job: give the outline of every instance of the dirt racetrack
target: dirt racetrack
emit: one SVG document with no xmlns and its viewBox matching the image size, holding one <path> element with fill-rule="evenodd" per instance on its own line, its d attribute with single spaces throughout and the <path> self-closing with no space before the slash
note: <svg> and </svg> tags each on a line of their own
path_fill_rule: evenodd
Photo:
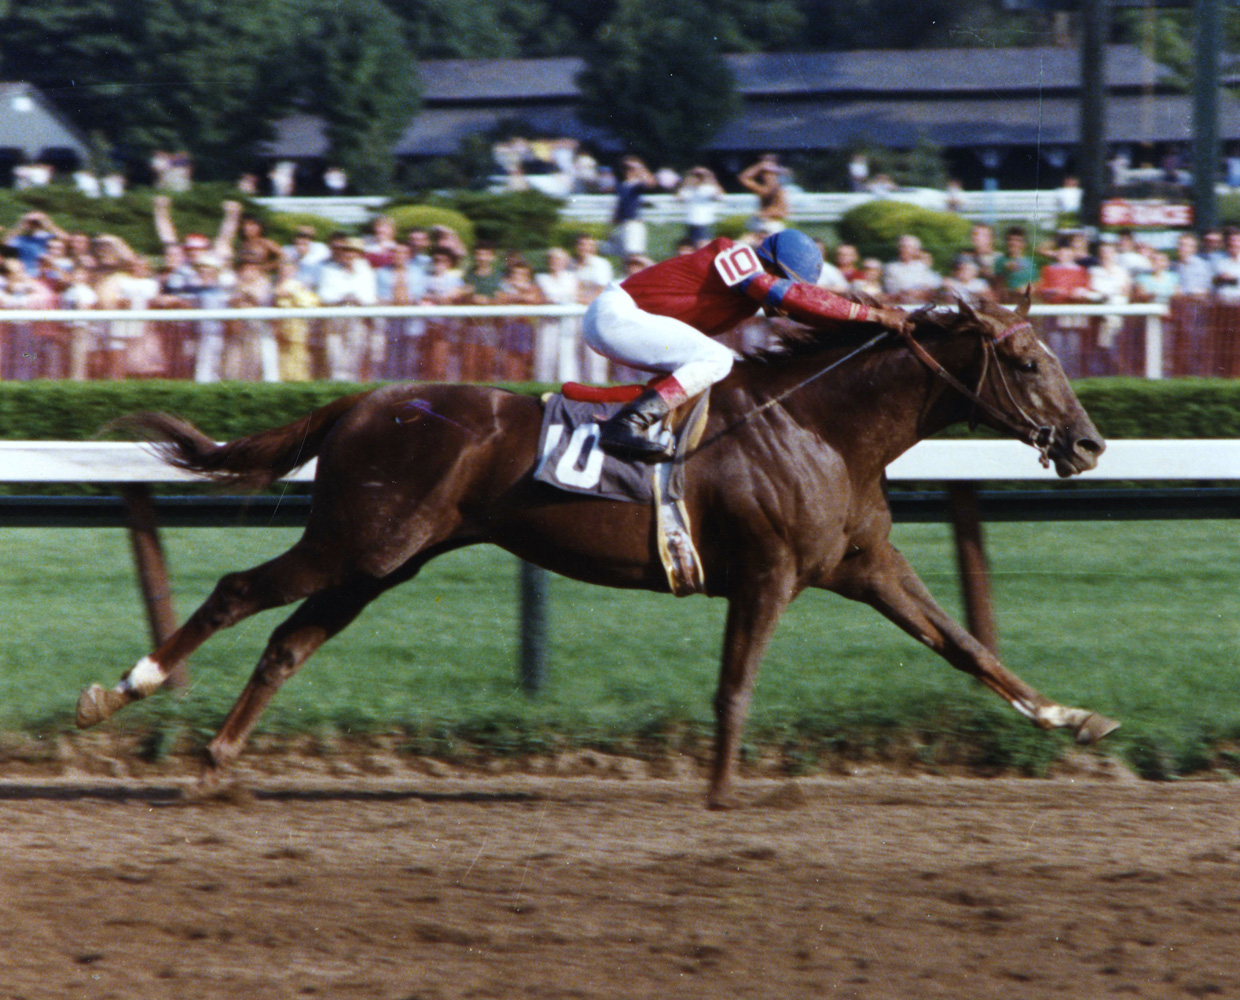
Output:
<svg viewBox="0 0 1240 1000">
<path fill-rule="evenodd" d="M 713 814 L 702 809 L 704 786 L 698 777 L 650 778 L 642 765 L 595 757 L 551 773 L 465 774 L 439 766 L 360 761 L 313 764 L 297 758 L 241 769 L 246 791 L 188 805 L 177 798 L 186 774 L 173 763 L 107 776 L 77 767 L 0 769 L 0 998 L 329 998 L 339 1000 L 474 998 L 965 998 L 1240 997 L 1240 785 L 1224 782 L 1143 783 L 1116 770 L 1091 766 L 1047 780 L 916 777 L 869 769 L 846 777 L 745 780 L 740 810 Z"/>
</svg>

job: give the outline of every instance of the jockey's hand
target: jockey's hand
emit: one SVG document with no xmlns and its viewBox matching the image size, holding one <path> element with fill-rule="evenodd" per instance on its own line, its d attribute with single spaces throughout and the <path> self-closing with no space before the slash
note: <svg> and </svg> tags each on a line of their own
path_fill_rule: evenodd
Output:
<svg viewBox="0 0 1240 1000">
<path fill-rule="evenodd" d="M 893 307 L 879 307 L 872 310 L 870 318 L 875 322 L 895 332 L 899 332 L 905 329 L 909 323 L 909 313 L 904 309 Z"/>
</svg>

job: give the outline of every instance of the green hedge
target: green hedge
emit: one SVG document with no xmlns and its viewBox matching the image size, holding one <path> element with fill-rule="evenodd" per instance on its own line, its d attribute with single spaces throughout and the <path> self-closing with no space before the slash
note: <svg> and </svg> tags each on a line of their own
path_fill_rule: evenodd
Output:
<svg viewBox="0 0 1240 1000">
<path fill-rule="evenodd" d="M 450 209 L 460 213 L 472 222 L 478 239 L 507 250 L 544 249 L 552 245 L 563 202 L 536 191 L 509 193 L 495 193 L 476 191 L 457 191 L 433 195 L 418 203 Z M 387 209 L 392 213 L 401 202 L 397 201 Z"/>
<path fill-rule="evenodd" d="M 354 385 L 330 382 L 278 384 L 222 383 L 207 385 L 165 381 L 96 382 L 0 382 L 0 440 L 70 440 L 91 438 L 110 419 L 140 409 L 165 410 L 183 415 L 217 438 L 229 438 L 293 420 L 314 408 L 360 388 Z M 1077 393 L 1105 437 L 1123 438 L 1240 438 L 1240 380 L 1182 379 L 1159 381 L 1109 378 L 1078 381 Z M 513 386 L 519 391 L 538 392 L 547 387 L 536 385 Z"/>
<path fill-rule="evenodd" d="M 231 439 L 247 433 L 289 422 L 320 406 L 369 386 L 338 382 L 308 382 L 281 384 L 230 382 L 203 385 L 179 381 L 84 382 L 34 381 L 26 382 L 0 382 L 0 440 L 83 440 L 93 438 L 108 421 L 136 410 L 159 410 L 180 414 L 217 439 Z M 529 386 L 530 392 L 542 387 Z"/>
<path fill-rule="evenodd" d="M 884 261 L 895 260 L 898 238 L 905 233 L 919 237 L 923 247 L 934 259 L 936 267 L 942 273 L 950 272 L 956 254 L 968 248 L 972 223 L 958 214 L 936 211 L 898 200 L 874 200 L 851 209 L 839 222 L 837 228 L 841 240 L 856 246 L 863 257 L 874 257 Z"/>
</svg>

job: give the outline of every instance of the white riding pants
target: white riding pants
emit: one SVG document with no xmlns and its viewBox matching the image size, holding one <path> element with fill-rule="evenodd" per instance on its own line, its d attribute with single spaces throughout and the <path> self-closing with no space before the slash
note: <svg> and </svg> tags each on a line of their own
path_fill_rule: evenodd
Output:
<svg viewBox="0 0 1240 1000">
<path fill-rule="evenodd" d="M 695 395 L 726 376 L 733 366 L 734 354 L 730 349 L 680 320 L 643 311 L 618 283 L 612 282 L 591 304 L 583 319 L 584 341 L 597 352 L 622 364 L 642 370 L 673 375 L 689 396 Z"/>
</svg>

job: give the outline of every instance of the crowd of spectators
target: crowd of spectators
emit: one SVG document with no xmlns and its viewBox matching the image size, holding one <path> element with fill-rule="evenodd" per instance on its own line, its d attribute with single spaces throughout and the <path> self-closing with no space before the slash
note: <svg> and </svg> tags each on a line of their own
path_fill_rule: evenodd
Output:
<svg viewBox="0 0 1240 1000">
<path fill-rule="evenodd" d="M 587 232 L 577 235 L 571 251 L 552 248 L 538 270 L 524 256 L 479 242 L 471 249 L 447 226 L 398 233 L 390 217 L 377 217 L 364 238 L 337 231 L 321 241 L 313 227 L 301 227 L 286 246 L 268 236 L 259 220 L 244 214 L 240 202 L 225 201 L 216 234 L 177 233 L 167 195 L 154 198 L 153 224 L 164 249 L 155 259 L 137 252 L 118 237 L 66 231 L 43 212 L 30 212 L 0 237 L 0 309 L 142 310 L 395 305 L 535 305 L 587 303 L 613 279 L 613 265 Z M 181 377 L 206 382 L 228 379 L 276 381 L 421 377 L 528 379 L 608 379 L 606 363 L 581 345 L 576 317 L 537 319 L 516 316 L 478 319 L 351 317 L 256 319 L 184 319 L 168 320 L 120 319 L 0 323 L 0 378 L 66 377 L 71 378 Z"/>
<path fill-rule="evenodd" d="M 167 195 L 156 196 L 152 222 L 164 251 L 154 259 L 136 252 L 118 237 L 66 231 L 44 212 L 30 212 L 0 238 L 0 309 L 193 309 L 397 305 L 586 305 L 610 281 L 652 264 L 637 209 L 642 191 L 661 183 L 639 160 L 629 158 L 617 191 L 616 233 L 604 256 L 592 235 L 578 234 L 571 251 L 553 247 L 538 268 L 522 255 L 482 242 L 469 249 L 451 228 L 440 226 L 399 233 L 390 217 L 377 217 L 364 238 L 337 231 L 321 241 L 315 229 L 303 226 L 287 246 L 270 237 L 258 219 L 244 215 L 241 202 L 225 201 L 216 234 L 177 233 Z M 442 317 L 308 318 L 299 315 L 278 319 L 78 320 L 68 323 L 45 320 L 0 324 L 0 378 L 184 377 L 200 381 L 413 378 L 605 381 L 623 374 L 581 344 L 579 318 L 503 316 L 463 319 Z M 821 284 L 839 292 L 908 306 L 973 299 L 1011 302 L 1030 289 L 1036 300 L 1053 304 L 1165 302 L 1178 295 L 1240 303 L 1240 229 L 1181 235 L 1174 255 L 1143 243 L 1128 231 L 1092 240 L 1083 231 L 1033 237 L 1023 228 L 977 224 L 949 267 L 940 268 L 913 233 L 900 236 L 892 259 L 865 258 L 850 243 L 826 248 Z M 676 194 L 685 204 L 686 234 L 675 252 L 692 251 L 713 237 L 723 188 L 708 167 L 695 167 L 676 180 Z M 785 172 L 774 157 L 761 157 L 739 179 L 765 199 L 745 238 L 757 241 L 783 225 L 787 207 L 778 190 Z M 1094 322 L 1101 345 L 1114 338 L 1119 320 Z M 1058 328 L 1070 332 L 1074 322 L 1064 318 Z"/>
</svg>

